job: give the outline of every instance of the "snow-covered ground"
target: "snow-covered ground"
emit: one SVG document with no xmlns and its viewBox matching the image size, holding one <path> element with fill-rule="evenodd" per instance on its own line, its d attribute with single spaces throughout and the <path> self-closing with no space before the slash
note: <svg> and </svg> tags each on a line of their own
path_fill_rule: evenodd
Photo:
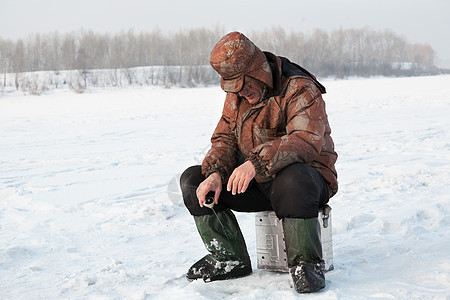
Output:
<svg viewBox="0 0 450 300">
<path fill-rule="evenodd" d="M 254 274 L 240 279 L 206 284 L 201 281 L 188 283 L 183 277 L 189 266 L 206 253 L 190 216 L 181 202 L 174 179 L 187 167 L 200 161 L 222 109 L 224 94 L 219 88 L 173 89 L 135 87 L 123 89 L 92 90 L 80 95 L 66 90 L 51 90 L 40 96 L 24 96 L 18 92 L 6 90 L 0 96 L 0 299 L 295 299 L 300 296 L 294 291 L 288 274 L 256 269 L 254 214 L 237 214 L 253 261 Z M 450 76 L 364 79 L 325 81 L 328 93 L 324 96 L 339 158 L 337 166 L 341 191 L 331 200 L 333 222 L 334 270 L 326 274 L 327 286 L 321 293 L 303 297 L 316 299 L 450 299 Z"/>
</svg>

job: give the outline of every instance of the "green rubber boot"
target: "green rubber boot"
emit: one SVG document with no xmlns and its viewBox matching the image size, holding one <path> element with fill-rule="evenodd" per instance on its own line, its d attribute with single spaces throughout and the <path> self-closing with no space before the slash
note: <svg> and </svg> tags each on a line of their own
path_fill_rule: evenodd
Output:
<svg viewBox="0 0 450 300">
<path fill-rule="evenodd" d="M 207 249 L 210 253 L 194 264 L 187 272 L 186 276 L 189 281 L 201 278 L 206 282 L 242 277 L 248 275 L 252 272 L 251 264 L 243 236 L 236 219 L 232 211 L 228 209 L 220 212 L 215 215 L 193 216 L 199 233 Z"/>
<path fill-rule="evenodd" d="M 324 264 L 322 257 L 322 251 L 320 235 L 320 226 L 318 218 L 305 219 L 285 218 L 283 221 L 283 226 L 287 252 L 289 271 L 293 280 L 294 287 L 298 293 L 310 293 L 319 291 L 325 287 Z"/>
</svg>

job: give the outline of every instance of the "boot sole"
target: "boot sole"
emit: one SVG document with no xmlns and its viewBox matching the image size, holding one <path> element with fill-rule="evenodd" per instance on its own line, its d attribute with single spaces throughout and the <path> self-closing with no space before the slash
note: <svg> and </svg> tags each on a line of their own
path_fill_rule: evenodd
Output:
<svg viewBox="0 0 450 300">
<path fill-rule="evenodd" d="M 233 272 L 210 277 L 205 277 L 199 276 L 191 277 L 186 274 L 186 279 L 190 282 L 191 282 L 198 279 L 203 279 L 204 282 L 207 283 L 215 281 L 233 279 L 235 279 L 248 276 L 252 274 L 252 269 L 248 269 L 244 268 L 246 269 L 241 269 L 233 273 Z"/>
</svg>

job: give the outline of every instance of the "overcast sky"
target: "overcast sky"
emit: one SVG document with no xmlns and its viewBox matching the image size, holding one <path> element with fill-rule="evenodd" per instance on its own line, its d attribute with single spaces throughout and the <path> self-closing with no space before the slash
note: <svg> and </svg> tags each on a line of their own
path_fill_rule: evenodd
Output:
<svg viewBox="0 0 450 300">
<path fill-rule="evenodd" d="M 160 0 L 68 0 L 0 0 L 0 37 L 10 39 L 27 38 L 30 33 L 38 32 L 43 33 L 57 31 L 61 33 L 78 30 L 82 28 L 102 33 L 108 32 L 113 33 L 133 28 L 137 31 L 149 31 L 157 27 L 163 30 L 173 31 L 183 28 L 210 27 L 221 25 L 226 31 L 237 30 L 245 33 L 255 29 L 257 30 L 279 25 L 288 31 L 292 30 L 308 32 L 317 27 L 328 31 L 341 28 L 359 28 L 367 26 L 373 29 L 390 29 L 403 36 L 411 43 L 429 43 L 437 52 L 437 66 L 450 67 L 450 0 L 307 0 Z"/>
</svg>

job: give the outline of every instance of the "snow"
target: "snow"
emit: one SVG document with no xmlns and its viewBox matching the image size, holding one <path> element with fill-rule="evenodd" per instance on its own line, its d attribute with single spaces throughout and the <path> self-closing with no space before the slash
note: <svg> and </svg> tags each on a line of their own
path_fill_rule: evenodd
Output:
<svg viewBox="0 0 450 300">
<path fill-rule="evenodd" d="M 147 87 L 131 87 L 120 89 L 92 89 L 83 94 L 76 94 L 66 89 L 49 90 L 40 96 L 28 96 L 6 89 L 0 97 L 0 299 L 13 299 L 296 299 L 299 295 L 293 290 L 289 274 L 256 269 L 256 254 L 254 214 L 237 213 L 252 261 L 254 274 L 245 278 L 205 284 L 201 281 L 188 282 L 183 276 L 191 265 L 206 254 L 192 218 L 182 204 L 175 181 L 185 168 L 200 161 L 208 147 L 210 136 L 221 113 L 224 94 L 218 87 L 184 89 Z M 324 96 L 339 158 L 337 166 L 340 190 L 331 201 L 333 224 L 334 270 L 326 273 L 327 287 L 319 293 L 305 296 L 314 299 L 447 299 L 450 293 L 450 75 L 433 77 L 381 78 L 324 81 L 328 91 Z"/>
</svg>

